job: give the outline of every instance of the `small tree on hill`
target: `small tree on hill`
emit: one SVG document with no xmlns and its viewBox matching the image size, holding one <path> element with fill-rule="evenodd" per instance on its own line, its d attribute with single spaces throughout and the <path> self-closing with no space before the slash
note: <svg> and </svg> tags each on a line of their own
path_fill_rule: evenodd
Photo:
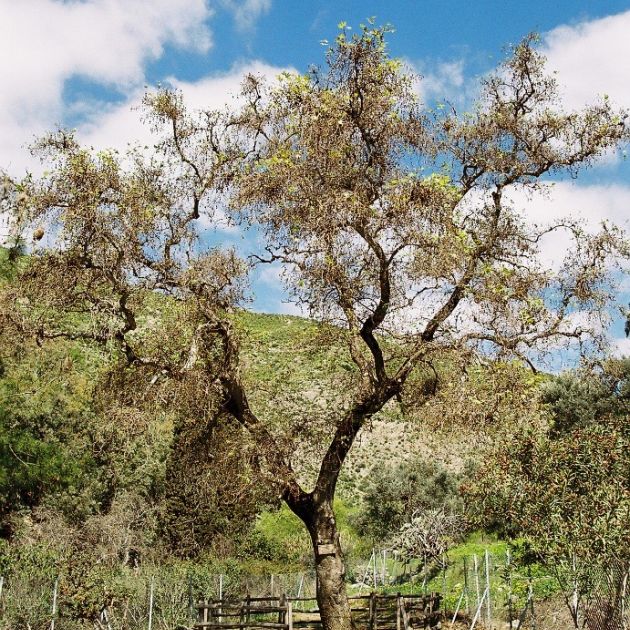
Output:
<svg viewBox="0 0 630 630">
<path fill-rule="evenodd" d="M 616 145 L 627 135 L 623 117 L 606 100 L 580 112 L 565 114 L 555 107 L 555 82 L 543 73 L 543 61 L 527 38 L 497 72 L 483 83 L 479 104 L 471 114 L 425 112 L 413 92 L 414 78 L 387 55 L 384 30 L 368 27 L 350 40 L 343 33 L 329 52 L 326 68 L 303 76 L 284 74 L 276 87 L 268 88 L 256 77 L 246 79 L 239 111 L 188 113 L 179 95 L 165 89 L 146 98 L 152 122 L 168 133 L 152 157 L 134 153 L 125 161 L 110 151 L 93 155 L 66 133 L 53 134 L 39 146 L 52 161 L 51 174 L 27 185 L 26 200 L 18 199 L 20 219 L 47 231 L 18 283 L 2 291 L 1 330 L 34 335 L 44 344 L 65 336 L 108 345 L 118 358 L 112 408 L 130 413 L 151 397 L 202 423 L 222 410 L 242 426 L 243 448 L 251 448 L 255 463 L 311 533 L 318 580 L 318 600 L 326 630 L 352 627 L 344 580 L 345 570 L 333 506 L 338 477 L 357 434 L 383 407 L 413 387 L 416 395 L 431 398 L 439 386 L 440 363 L 447 354 L 465 363 L 478 353 L 517 357 L 529 363 L 531 350 L 563 342 L 595 340 L 592 330 L 575 322 L 574 313 L 605 306 L 609 255 L 618 249 L 620 235 L 610 226 L 591 237 L 569 221 L 563 224 L 577 239 L 558 273 L 538 264 L 538 242 L 553 226 L 536 227 L 508 203 L 506 193 L 512 185 L 533 189 L 545 174 L 576 171 Z M 208 247 L 199 237 L 215 217 L 212 205 L 227 201 L 233 218 L 256 226 L 265 240 L 264 251 L 254 249 L 249 260 L 281 264 L 290 296 L 322 324 L 318 345 L 340 355 L 348 371 L 321 386 L 316 405 L 278 389 L 269 407 L 239 357 L 238 327 L 232 315 L 244 302 L 247 265 L 232 251 Z M 296 473 L 296 455 L 305 444 L 320 452 L 319 469 L 312 481 Z"/>
<path fill-rule="evenodd" d="M 374 476 L 367 479 L 363 501 L 364 508 L 357 521 L 359 532 L 373 539 L 384 541 L 390 539 L 398 533 L 402 526 L 424 512 L 431 511 L 461 512 L 463 507 L 458 492 L 462 477 L 453 473 L 438 463 L 421 459 L 403 462 L 374 472 Z"/>
</svg>

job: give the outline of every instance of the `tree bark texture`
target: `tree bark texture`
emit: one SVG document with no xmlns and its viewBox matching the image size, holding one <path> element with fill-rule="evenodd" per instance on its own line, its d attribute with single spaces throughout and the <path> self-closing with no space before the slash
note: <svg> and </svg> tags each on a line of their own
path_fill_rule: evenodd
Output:
<svg viewBox="0 0 630 630">
<path fill-rule="evenodd" d="M 331 503 L 327 502 L 314 506 L 315 510 L 312 521 L 307 524 L 314 548 L 317 582 L 317 598 L 324 630 L 353 630 L 354 626 L 351 615 L 351 609 L 347 593 L 345 581 L 345 566 L 333 509 Z"/>
</svg>

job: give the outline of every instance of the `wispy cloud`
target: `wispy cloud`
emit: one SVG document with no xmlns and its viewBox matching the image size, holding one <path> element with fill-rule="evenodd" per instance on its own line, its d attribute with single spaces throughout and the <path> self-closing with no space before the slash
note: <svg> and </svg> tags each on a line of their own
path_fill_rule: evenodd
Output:
<svg viewBox="0 0 630 630">
<path fill-rule="evenodd" d="M 222 4 L 233 13 L 237 28 L 242 31 L 248 31 L 253 29 L 259 18 L 270 10 L 272 2 L 271 0 L 221 0 Z"/>
<path fill-rule="evenodd" d="M 405 63 L 413 73 L 417 75 L 417 79 L 415 83 L 415 89 L 422 102 L 429 105 L 434 101 L 440 101 L 445 100 L 455 104 L 460 105 L 470 98 L 476 87 L 477 83 L 474 78 L 465 76 L 465 62 L 462 58 L 453 60 L 432 62 L 426 61 L 414 61 L 406 60 Z"/>
</svg>

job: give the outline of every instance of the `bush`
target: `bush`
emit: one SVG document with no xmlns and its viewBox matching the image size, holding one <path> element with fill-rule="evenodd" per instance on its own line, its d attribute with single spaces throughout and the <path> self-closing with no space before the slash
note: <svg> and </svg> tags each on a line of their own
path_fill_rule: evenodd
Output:
<svg viewBox="0 0 630 630">
<path fill-rule="evenodd" d="M 449 471 L 442 465 L 436 462 L 428 462 L 424 460 L 412 460 L 393 467 L 373 471 L 364 498 L 364 507 L 356 522 L 357 528 L 361 534 L 378 541 L 384 540 L 397 533 L 404 523 L 409 521 L 417 511 L 444 508 L 450 511 L 458 511 L 462 504 L 458 491 L 460 476 Z"/>
</svg>

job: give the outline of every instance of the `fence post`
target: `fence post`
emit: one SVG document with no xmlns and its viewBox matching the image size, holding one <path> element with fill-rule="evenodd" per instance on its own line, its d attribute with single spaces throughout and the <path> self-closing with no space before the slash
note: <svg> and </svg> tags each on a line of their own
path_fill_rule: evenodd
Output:
<svg viewBox="0 0 630 630">
<path fill-rule="evenodd" d="M 481 614 L 481 612 L 483 605 L 484 600 L 488 592 L 489 591 L 485 590 L 480 600 L 474 617 L 470 627 L 470 630 L 474 630 L 474 628 Z"/>
<path fill-rule="evenodd" d="M 54 630 L 55 626 L 55 622 L 57 613 L 57 606 L 58 584 L 59 579 L 58 576 L 55 580 L 53 590 L 52 610 L 51 619 L 50 630 Z"/>
<path fill-rule="evenodd" d="M 152 630 L 152 620 L 153 608 L 154 586 L 154 576 L 152 576 L 150 581 L 149 602 L 148 628 L 148 630 Z"/>
<path fill-rule="evenodd" d="M 464 597 L 465 591 L 466 590 L 462 590 L 462 592 L 458 600 L 455 611 L 453 617 L 451 621 L 451 627 L 453 626 L 456 620 Z M 443 613 L 445 617 L 446 609 L 444 605 L 443 612 Z"/>
<path fill-rule="evenodd" d="M 424 552 L 423 557 L 423 581 L 422 585 L 423 595 L 425 595 L 426 597 L 427 591 L 427 577 L 428 573 L 427 556 L 426 552 Z"/>
<path fill-rule="evenodd" d="M 223 592 L 223 575 L 224 574 L 220 573 L 219 578 L 219 600 L 220 600 L 218 612 L 218 619 L 219 623 L 222 623 L 222 614 Z"/>
<path fill-rule="evenodd" d="M 204 599 L 202 603 L 203 604 L 203 608 L 201 616 L 201 619 L 202 623 L 208 622 L 209 618 L 209 612 L 208 607 L 209 603 L 207 599 Z"/>
<path fill-rule="evenodd" d="M 492 619 L 491 597 L 490 586 L 490 562 L 488 549 L 486 547 L 485 554 L 485 568 L 486 588 L 487 592 L 486 605 L 486 624 L 489 629 L 491 627 Z"/>
<path fill-rule="evenodd" d="M 369 607 L 369 613 L 368 626 L 369 630 L 373 630 L 375 626 L 375 594 L 373 590 L 370 594 Z"/>
<path fill-rule="evenodd" d="M 189 572 L 188 579 L 188 620 L 191 621 L 193 620 L 193 593 L 192 576 Z"/>
<path fill-rule="evenodd" d="M 401 595 L 400 591 L 397 595 L 396 617 L 396 630 L 401 630 Z"/>
<path fill-rule="evenodd" d="M 534 606 L 534 600 L 533 585 L 530 576 L 530 584 L 529 589 L 530 587 L 531 598 L 530 605 L 532 617 L 532 622 L 531 624 L 532 630 L 536 630 L 537 629 L 535 609 Z"/>
<path fill-rule="evenodd" d="M 535 627 L 535 621 L 533 613 L 533 593 L 532 584 L 530 579 L 528 590 L 528 594 L 525 606 L 519 617 L 517 626 L 516 630 L 521 630 L 524 620 L 525 622 L 527 611 L 531 606 L 532 612 L 532 627 L 536 628 Z"/>
<path fill-rule="evenodd" d="M 287 607 L 287 630 L 293 630 L 293 611 L 292 602 L 288 600 Z"/>
<path fill-rule="evenodd" d="M 513 614 L 512 601 L 512 590 L 511 567 L 511 560 L 509 548 L 506 551 L 506 573 L 508 585 L 508 608 L 509 624 L 510 630 L 512 627 Z"/>
<path fill-rule="evenodd" d="M 476 593 L 476 605 L 479 606 L 480 597 L 481 597 L 479 580 L 478 565 L 478 561 L 477 556 L 475 553 L 473 556 L 473 562 L 474 574 Z"/>
<path fill-rule="evenodd" d="M 469 616 L 471 612 L 469 595 L 468 576 L 468 564 L 465 556 L 463 560 L 464 572 L 464 583 L 465 601 L 466 611 Z"/>
<path fill-rule="evenodd" d="M 377 560 L 376 551 L 374 547 L 373 549 L 372 559 L 373 561 L 373 586 L 375 590 L 377 586 Z"/>
<path fill-rule="evenodd" d="M 623 578 L 622 586 L 621 603 L 621 612 L 622 620 L 625 619 L 626 609 L 626 593 L 628 581 L 630 570 L 626 568 Z M 0 596 L 1 594 L 1 586 L 0 588 Z"/>
<path fill-rule="evenodd" d="M 381 576 L 381 580 L 382 586 L 385 586 L 386 566 L 386 551 L 384 548 L 382 551 L 382 555 Z"/>
<path fill-rule="evenodd" d="M 442 561 L 442 606 L 444 611 L 446 607 L 445 601 L 446 602 L 446 559 L 443 554 Z"/>
<path fill-rule="evenodd" d="M 286 626 L 286 611 L 282 609 L 286 606 L 286 595 L 282 592 L 279 598 L 279 604 L 278 623 L 280 624 L 284 623 Z"/>
</svg>

